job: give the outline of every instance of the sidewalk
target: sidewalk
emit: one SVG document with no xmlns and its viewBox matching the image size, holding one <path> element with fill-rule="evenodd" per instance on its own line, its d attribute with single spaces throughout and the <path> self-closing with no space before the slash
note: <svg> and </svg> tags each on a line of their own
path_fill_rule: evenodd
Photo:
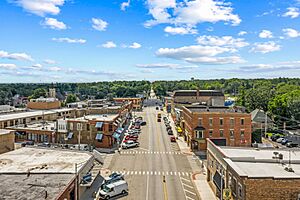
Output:
<svg viewBox="0 0 300 200">
<path fill-rule="evenodd" d="M 217 199 L 211 188 L 206 180 L 206 170 L 205 166 L 199 158 L 195 153 L 191 151 L 186 142 L 185 142 L 183 137 L 178 137 L 177 132 L 174 121 L 170 118 L 170 124 L 172 127 L 174 134 L 177 138 L 177 140 L 176 141 L 182 153 L 187 155 L 187 158 L 193 171 L 193 174 L 192 179 L 197 190 L 201 200 L 215 200 Z M 201 166 L 204 166 L 204 168 L 201 168 Z"/>
</svg>

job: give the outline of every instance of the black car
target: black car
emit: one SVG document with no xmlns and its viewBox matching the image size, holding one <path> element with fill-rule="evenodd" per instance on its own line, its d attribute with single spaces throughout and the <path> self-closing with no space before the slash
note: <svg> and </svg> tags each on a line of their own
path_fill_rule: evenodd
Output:
<svg viewBox="0 0 300 200">
<path fill-rule="evenodd" d="M 159 107 L 156 107 L 156 110 L 159 110 Z"/>
<path fill-rule="evenodd" d="M 25 141 L 21 143 L 21 146 L 24 147 L 27 145 L 34 145 L 34 141 L 28 140 L 29 141 Z"/>
<path fill-rule="evenodd" d="M 144 121 L 140 122 L 141 127 L 142 126 L 145 126 L 146 125 L 146 121 Z"/>
<path fill-rule="evenodd" d="M 297 143 L 289 142 L 285 145 L 290 148 L 294 147 L 298 147 L 298 144 Z"/>
</svg>

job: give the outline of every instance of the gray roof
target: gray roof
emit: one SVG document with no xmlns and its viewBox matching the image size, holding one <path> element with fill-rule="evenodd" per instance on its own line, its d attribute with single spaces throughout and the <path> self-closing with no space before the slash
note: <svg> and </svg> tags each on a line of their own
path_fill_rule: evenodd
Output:
<svg viewBox="0 0 300 200">
<path fill-rule="evenodd" d="M 252 122 L 263 123 L 265 123 L 265 118 L 266 116 L 264 111 L 262 110 L 256 109 L 252 111 L 251 114 L 251 118 Z M 267 117 L 267 122 L 270 123 L 272 122 L 271 118 Z"/>
<path fill-rule="evenodd" d="M 175 91 L 174 91 L 173 95 L 174 97 L 179 96 L 197 96 L 197 90 L 177 90 Z M 218 90 L 199 90 L 199 96 L 224 96 L 223 92 Z"/>
</svg>

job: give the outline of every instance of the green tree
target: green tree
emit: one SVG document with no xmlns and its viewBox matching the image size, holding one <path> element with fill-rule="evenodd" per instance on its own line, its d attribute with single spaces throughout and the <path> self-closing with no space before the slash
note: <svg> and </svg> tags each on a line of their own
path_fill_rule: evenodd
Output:
<svg viewBox="0 0 300 200">
<path fill-rule="evenodd" d="M 34 90 L 33 93 L 29 98 L 30 99 L 35 99 L 41 97 L 46 97 L 47 91 L 43 88 L 38 88 Z"/>
<path fill-rule="evenodd" d="M 76 102 L 77 100 L 76 96 L 73 94 L 69 94 L 66 99 L 65 102 L 66 104 Z"/>
</svg>

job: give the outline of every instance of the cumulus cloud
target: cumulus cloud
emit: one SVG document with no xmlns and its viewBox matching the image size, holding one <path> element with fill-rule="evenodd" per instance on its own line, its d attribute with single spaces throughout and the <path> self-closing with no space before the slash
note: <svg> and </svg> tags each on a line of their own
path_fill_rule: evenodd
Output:
<svg viewBox="0 0 300 200">
<path fill-rule="evenodd" d="M 273 38 L 273 35 L 271 31 L 267 30 L 263 30 L 259 33 L 259 37 L 262 38 Z"/>
<path fill-rule="evenodd" d="M 32 57 L 29 55 L 25 53 L 9 53 L 5 51 L 2 51 L 1 49 L 0 54 L 0 58 L 4 58 L 13 60 L 26 61 L 33 61 Z"/>
<path fill-rule="evenodd" d="M 242 66 L 236 69 L 232 70 L 233 71 L 241 73 L 267 73 L 273 71 L 284 71 L 291 70 L 295 71 L 296 70 L 300 70 L 300 61 L 288 61 L 286 62 L 282 62 L 270 64 L 257 64 Z"/>
<path fill-rule="evenodd" d="M 215 56 L 222 53 L 228 52 L 232 52 L 235 51 L 231 48 L 214 46 L 207 46 L 197 45 L 193 45 L 191 46 L 185 46 L 177 48 L 161 48 L 157 50 L 156 54 L 161 57 L 165 57 L 177 59 L 193 58 L 200 57 L 208 57 Z"/>
<path fill-rule="evenodd" d="M 287 28 L 282 30 L 285 36 L 291 38 L 295 38 L 300 36 L 300 32 L 294 29 L 291 28 Z"/>
<path fill-rule="evenodd" d="M 245 31 L 241 31 L 237 34 L 240 36 L 246 35 L 248 33 Z"/>
<path fill-rule="evenodd" d="M 204 35 L 197 38 L 197 40 L 198 44 L 212 46 L 221 46 L 233 48 L 241 48 L 249 45 L 249 43 L 245 42 L 246 41 L 242 38 L 234 38 L 231 36 L 221 36 L 223 37 L 215 36 L 210 36 Z"/>
<path fill-rule="evenodd" d="M 66 23 L 65 25 L 63 22 L 56 20 L 58 19 L 52 18 L 45 18 L 44 22 L 42 22 L 42 25 L 46 26 L 52 29 L 58 30 L 62 30 L 67 29 Z"/>
<path fill-rule="evenodd" d="M 167 26 L 167 28 L 166 26 L 164 30 L 167 34 L 168 33 L 172 35 L 177 35 L 177 34 L 181 35 L 192 34 L 196 34 L 198 33 L 197 30 L 191 27 L 175 27 Z"/>
<path fill-rule="evenodd" d="M 60 8 L 65 2 L 65 0 L 16 0 L 14 1 L 9 1 L 15 3 L 19 6 L 21 7 L 28 12 L 35 14 L 39 16 L 44 16 L 47 14 L 56 15 L 60 13 Z"/>
<path fill-rule="evenodd" d="M 130 0 L 129 0 L 125 2 L 123 2 L 121 3 L 121 7 L 120 5 L 122 11 L 125 11 L 128 6 L 129 8 L 130 4 Z"/>
<path fill-rule="evenodd" d="M 281 46 L 277 44 L 273 41 L 268 41 L 270 42 L 260 43 L 254 43 L 254 47 L 249 51 L 254 52 L 256 52 L 263 53 L 263 54 L 271 52 L 278 51 L 281 49 Z"/>
<path fill-rule="evenodd" d="M 139 68 L 156 69 L 175 69 L 180 66 L 178 65 L 180 64 L 164 63 L 155 63 L 151 64 L 138 64 L 135 66 Z"/>
<path fill-rule="evenodd" d="M 56 64 L 56 61 L 49 59 L 45 59 L 43 62 L 47 64 Z"/>
<path fill-rule="evenodd" d="M 86 40 L 84 39 L 75 39 L 69 38 L 65 37 L 67 38 L 52 38 L 53 41 L 60 42 L 73 43 L 77 43 L 82 44 L 86 43 Z"/>
<path fill-rule="evenodd" d="M 192 26 L 194 26 L 200 23 L 207 22 L 215 23 L 221 21 L 234 25 L 238 25 L 241 21 L 238 15 L 233 14 L 233 9 L 230 4 L 222 1 L 206 0 L 201 0 L 185 1 L 176 3 L 176 0 L 164 0 L 166 1 L 158 0 L 147 0 L 147 4 L 150 14 L 152 15 L 153 19 L 146 21 L 144 25 L 148 27 L 163 23 L 167 23 L 179 25 L 182 24 Z"/>
<path fill-rule="evenodd" d="M 240 57 L 238 56 L 228 56 L 226 57 L 205 57 L 189 58 L 183 59 L 186 61 L 190 63 L 201 64 L 219 64 L 217 65 L 226 64 L 236 64 L 243 63 L 247 62 Z"/>
<path fill-rule="evenodd" d="M 0 63 L 0 69 L 12 70 L 17 68 L 18 67 L 14 64 Z"/>
<path fill-rule="evenodd" d="M 54 72 L 62 71 L 62 68 L 58 67 L 51 67 L 47 69 Z"/>
<path fill-rule="evenodd" d="M 295 7 L 289 7 L 288 9 L 287 7 L 287 12 L 282 15 L 284 17 L 289 17 L 293 19 L 293 18 L 297 18 L 298 17 L 300 13 L 299 14 L 299 9 Z"/>
<path fill-rule="evenodd" d="M 107 41 L 106 43 L 102 44 L 102 47 L 107 48 L 115 48 L 118 46 L 112 41 Z"/>
<path fill-rule="evenodd" d="M 129 46 L 128 47 L 128 48 L 137 49 L 142 47 L 142 45 L 136 42 L 134 42 Z"/>
<path fill-rule="evenodd" d="M 108 22 L 105 21 L 99 18 L 92 18 L 92 27 L 96 30 L 101 31 L 105 31 L 108 25 Z"/>
</svg>

